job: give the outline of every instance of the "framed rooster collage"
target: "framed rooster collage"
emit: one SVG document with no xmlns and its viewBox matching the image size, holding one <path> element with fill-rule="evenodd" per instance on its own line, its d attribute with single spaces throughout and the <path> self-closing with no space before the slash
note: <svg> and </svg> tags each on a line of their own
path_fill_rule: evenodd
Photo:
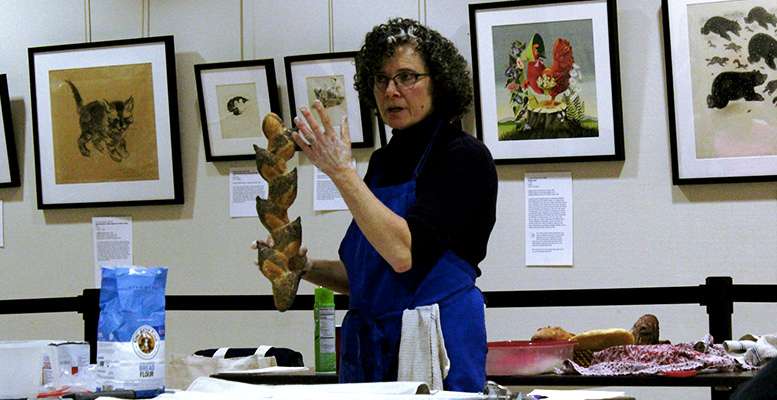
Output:
<svg viewBox="0 0 777 400">
<path fill-rule="evenodd" d="M 668 93 L 673 184 L 688 184 L 767 181 L 777 180 L 777 25 L 777 10 L 774 0 L 663 0 L 662 6 Z"/>
<path fill-rule="evenodd" d="M 36 177 L 38 209 L 173 204 L 183 204 L 183 197 L 173 36 L 143 38 L 28 48 Z"/>
<path fill-rule="evenodd" d="M 473 4 L 469 5 L 470 36 L 473 55 L 473 74 L 475 90 L 475 111 L 477 135 L 490 150 L 496 163 L 525 163 L 624 160 L 624 150 L 620 90 L 616 5 L 616 0 L 536 0 Z"/>
</svg>

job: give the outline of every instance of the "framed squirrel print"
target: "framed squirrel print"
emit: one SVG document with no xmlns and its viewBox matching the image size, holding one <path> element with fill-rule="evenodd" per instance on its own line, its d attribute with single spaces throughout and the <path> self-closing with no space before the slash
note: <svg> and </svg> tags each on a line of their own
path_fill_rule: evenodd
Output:
<svg viewBox="0 0 777 400">
<path fill-rule="evenodd" d="M 261 121 L 267 113 L 281 114 L 273 59 L 265 59 L 204 64 L 194 65 L 205 151 L 206 161 L 251 160 L 256 158 L 253 145 L 267 148 L 266 138 L 261 131 Z"/>
<path fill-rule="evenodd" d="M 491 152 L 496 163 L 522 163 L 624 160 L 624 151 L 621 109 L 617 29 L 616 0 L 533 0 L 470 4 L 469 13 L 475 93 L 475 110 L 477 134 Z"/>
<path fill-rule="evenodd" d="M 662 0 L 662 6 L 669 108 L 673 184 L 694 184 L 777 180 L 777 4 L 772 0 Z"/>
<path fill-rule="evenodd" d="M 348 126 L 353 148 L 365 148 L 373 146 L 374 134 L 372 119 L 372 114 L 369 109 L 360 102 L 357 92 L 354 87 L 355 63 L 355 52 L 332 53 L 286 56 L 284 61 L 291 115 L 291 120 L 295 117 L 299 107 L 305 106 L 309 107 L 316 100 L 320 100 L 333 123 L 335 131 L 340 132 L 339 124 L 343 116 L 348 116 Z M 318 118 L 314 111 L 313 116 Z"/>
<path fill-rule="evenodd" d="M 6 74 L 0 74 L 0 187 L 13 187 L 20 186 L 20 180 L 13 127 L 11 115 L 10 102 Z"/>
<path fill-rule="evenodd" d="M 157 37 L 28 48 L 30 75 L 38 209 L 171 204 L 183 204 L 183 199 L 173 36 Z"/>
</svg>

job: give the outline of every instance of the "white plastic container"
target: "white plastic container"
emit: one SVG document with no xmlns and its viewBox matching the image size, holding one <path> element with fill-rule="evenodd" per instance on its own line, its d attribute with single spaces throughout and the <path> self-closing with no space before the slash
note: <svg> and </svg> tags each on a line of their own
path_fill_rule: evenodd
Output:
<svg viewBox="0 0 777 400">
<path fill-rule="evenodd" d="M 43 358 L 46 353 L 49 341 L 42 340 L 38 341 L 12 341 L 0 342 L 0 390 L 0 399 L 9 399 L 28 398 L 35 399 L 42 387 Z"/>
</svg>

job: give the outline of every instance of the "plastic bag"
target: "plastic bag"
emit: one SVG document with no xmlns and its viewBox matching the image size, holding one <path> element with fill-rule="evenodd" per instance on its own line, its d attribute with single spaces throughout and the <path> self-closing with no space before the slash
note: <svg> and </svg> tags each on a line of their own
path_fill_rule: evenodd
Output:
<svg viewBox="0 0 777 400">
<path fill-rule="evenodd" d="M 97 370 L 99 382 L 103 390 L 116 390 L 120 389 L 135 390 L 137 397 L 152 397 L 164 391 L 165 373 L 165 355 L 164 351 L 165 333 L 165 292 L 167 269 L 163 267 L 103 267 L 100 297 L 100 312 L 98 325 Z"/>
<path fill-rule="evenodd" d="M 272 367 L 277 365 L 275 357 L 265 357 L 261 354 L 256 353 L 248 356 L 241 357 L 225 358 L 227 348 L 220 349 L 211 357 L 196 355 L 179 355 L 171 354 L 167 368 L 166 380 L 167 388 L 178 389 L 186 389 L 197 377 L 206 377 L 221 372 L 236 371 L 240 371 L 263 368 Z"/>
</svg>

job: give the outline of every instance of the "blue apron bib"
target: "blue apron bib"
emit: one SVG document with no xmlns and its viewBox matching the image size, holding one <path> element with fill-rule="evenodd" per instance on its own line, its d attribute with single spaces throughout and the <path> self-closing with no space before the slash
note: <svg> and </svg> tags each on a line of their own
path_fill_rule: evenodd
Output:
<svg viewBox="0 0 777 400">
<path fill-rule="evenodd" d="M 368 241 L 355 222 L 351 222 L 339 249 L 339 255 L 346 268 L 349 281 L 349 310 L 342 324 L 341 351 L 339 378 L 342 383 L 393 381 L 397 379 L 398 357 L 403 310 L 436 303 L 440 306 L 442 329 L 446 348 L 451 364 L 449 373 L 443 383 L 445 390 L 473 392 L 481 392 L 485 385 L 485 358 L 487 353 L 483 295 L 475 285 L 476 274 L 473 267 L 450 250 L 446 251 L 424 277 L 418 267 L 401 274 L 395 272 Z M 442 126 L 438 124 L 437 129 L 414 171 L 411 180 L 394 186 L 374 187 L 374 178 L 368 185 L 376 197 L 386 206 L 401 217 L 406 217 L 409 207 L 416 202 L 416 179 Z"/>
</svg>

